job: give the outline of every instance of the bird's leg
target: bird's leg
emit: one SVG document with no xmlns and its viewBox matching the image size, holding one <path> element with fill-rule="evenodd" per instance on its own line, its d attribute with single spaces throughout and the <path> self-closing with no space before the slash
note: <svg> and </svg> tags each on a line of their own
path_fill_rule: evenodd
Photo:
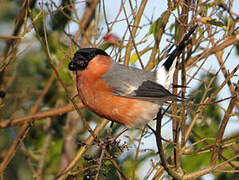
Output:
<svg viewBox="0 0 239 180">
<path fill-rule="evenodd" d="M 116 136 L 112 137 L 108 136 L 107 140 L 109 144 L 112 144 L 116 142 L 117 138 L 121 136 L 122 134 L 128 130 L 128 128 L 125 128 L 121 130 Z"/>
<path fill-rule="evenodd" d="M 107 137 L 105 139 L 108 144 L 112 144 L 114 142 L 110 139 L 112 139 L 112 130 L 114 123 L 112 120 L 109 128 L 108 127 L 107 133 Z"/>
<path fill-rule="evenodd" d="M 112 128 L 114 124 L 113 120 L 112 122 L 111 120 L 110 128 L 108 128 L 107 133 L 107 135 L 108 137 L 112 135 Z"/>
</svg>

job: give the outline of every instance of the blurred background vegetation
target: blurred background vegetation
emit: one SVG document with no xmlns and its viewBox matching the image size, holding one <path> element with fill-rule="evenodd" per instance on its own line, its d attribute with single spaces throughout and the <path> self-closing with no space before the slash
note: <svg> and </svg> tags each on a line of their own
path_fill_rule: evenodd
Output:
<svg viewBox="0 0 239 180">
<path fill-rule="evenodd" d="M 0 4 L 0 129 L 0 173 L 1 179 L 11 180 L 16 179 L 150 179 L 176 178 L 201 179 L 204 174 L 211 174 L 203 179 L 238 179 L 239 155 L 238 132 L 232 131 L 224 134 L 225 129 L 238 127 L 238 110 L 239 106 L 238 97 L 238 58 L 233 58 L 238 50 L 238 41 L 239 33 L 238 29 L 239 13 L 234 11 L 233 7 L 239 2 L 214 0 L 210 1 L 188 1 L 166 0 L 159 2 L 168 8 L 164 12 L 158 13 L 156 18 L 146 12 L 153 12 L 152 1 L 143 0 L 139 1 L 121 0 L 116 15 L 111 22 L 108 17 L 115 6 L 107 0 L 57 0 L 2 0 Z M 116 60 L 128 65 L 141 67 L 139 63 L 142 59 L 146 70 L 153 70 L 168 54 L 167 48 L 173 43 L 177 44 L 184 33 L 196 23 L 200 24 L 195 34 L 192 38 L 192 46 L 187 48 L 183 55 L 184 63 L 180 60 L 174 83 L 190 86 L 185 89 L 173 89 L 174 93 L 186 97 L 186 101 L 172 104 L 165 116 L 165 121 L 169 119 L 170 128 L 164 134 L 167 140 L 163 142 L 164 149 L 158 149 L 156 141 L 161 139 L 161 134 L 155 134 L 147 127 L 129 130 L 114 142 L 110 141 L 124 128 L 118 124 L 113 124 L 112 133 L 108 130 L 111 124 L 84 108 L 76 94 L 74 74 L 68 70 L 68 65 L 75 51 L 80 47 L 99 47 L 107 51 Z M 97 137 L 92 138 L 92 134 L 82 120 L 81 113 L 95 133 Z M 119 23 L 124 23 L 121 34 L 115 34 L 113 30 Z M 168 164 L 163 164 L 158 155 L 164 151 Z M 82 113 L 77 112 L 72 104 L 77 105 Z M 167 165 L 177 174 L 167 172 Z M 231 60 L 234 66 L 226 65 Z M 212 71 L 209 61 L 214 65 Z M 154 128 L 155 122 L 149 124 Z"/>
</svg>

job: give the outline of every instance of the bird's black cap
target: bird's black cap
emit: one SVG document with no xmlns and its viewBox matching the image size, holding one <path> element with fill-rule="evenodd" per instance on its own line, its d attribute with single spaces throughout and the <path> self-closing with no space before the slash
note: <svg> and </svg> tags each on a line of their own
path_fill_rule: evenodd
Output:
<svg viewBox="0 0 239 180">
<path fill-rule="evenodd" d="M 79 49 L 74 55 L 73 59 L 69 64 L 68 66 L 71 71 L 73 71 L 84 70 L 87 66 L 90 60 L 91 60 L 98 55 L 110 56 L 106 53 L 106 52 L 100 49 L 96 48 L 81 48 L 83 49 Z"/>
</svg>

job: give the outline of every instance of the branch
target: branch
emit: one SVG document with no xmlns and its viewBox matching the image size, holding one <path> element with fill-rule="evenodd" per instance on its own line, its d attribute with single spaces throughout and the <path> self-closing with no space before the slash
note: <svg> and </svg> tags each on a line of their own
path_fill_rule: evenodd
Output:
<svg viewBox="0 0 239 180">
<path fill-rule="evenodd" d="M 177 173 L 174 168 L 170 167 L 170 166 L 167 161 L 166 158 L 166 154 L 165 156 L 162 143 L 161 130 L 161 125 L 162 117 L 163 117 L 161 113 L 161 108 L 158 113 L 157 117 L 156 132 L 158 132 L 158 135 L 156 137 L 156 141 L 158 148 L 159 153 L 161 161 L 161 164 L 170 176 L 177 180 L 181 179 L 182 175 L 182 174 Z"/>
<path fill-rule="evenodd" d="M 30 115 L 22 117 L 15 118 L 7 120 L 0 121 L 0 128 L 4 128 L 8 127 L 15 126 L 23 124 L 28 121 L 31 120 L 32 122 L 36 120 L 40 120 L 49 117 L 56 116 L 64 114 L 68 112 L 74 111 L 75 109 L 73 105 L 67 105 L 62 107 L 49 110 L 40 112 L 33 115 Z M 77 106 L 79 109 L 84 108 L 84 105 L 82 103 L 78 103 Z"/>
</svg>

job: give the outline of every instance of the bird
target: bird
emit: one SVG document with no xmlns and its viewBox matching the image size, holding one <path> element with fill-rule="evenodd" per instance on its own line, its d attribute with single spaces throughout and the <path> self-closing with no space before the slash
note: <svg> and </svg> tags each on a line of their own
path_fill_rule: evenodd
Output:
<svg viewBox="0 0 239 180">
<path fill-rule="evenodd" d="M 190 35 L 195 31 L 197 25 L 194 25 L 184 37 L 180 43 L 168 57 L 161 67 L 154 71 L 145 71 L 136 67 L 132 67 L 119 64 L 112 60 L 110 56 L 105 51 L 98 48 L 82 48 L 76 51 L 72 60 L 68 66 L 69 70 L 74 71 L 76 75 L 76 85 L 79 97 L 85 106 L 98 115 L 108 119 L 108 120 L 122 124 L 128 128 L 139 127 L 146 124 L 157 116 L 159 109 L 164 102 L 179 100 L 179 96 L 173 94 L 169 91 L 171 87 L 172 80 L 175 69 L 177 58 L 182 52 L 187 44 L 188 44 Z"/>
</svg>

